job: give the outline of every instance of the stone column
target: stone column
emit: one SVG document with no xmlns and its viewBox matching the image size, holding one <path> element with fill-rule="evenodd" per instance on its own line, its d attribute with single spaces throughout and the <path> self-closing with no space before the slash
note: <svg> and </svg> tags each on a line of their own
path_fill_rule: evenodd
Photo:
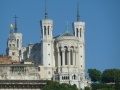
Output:
<svg viewBox="0 0 120 90">
<path fill-rule="evenodd" d="M 65 50 L 62 46 L 61 50 L 62 52 L 62 66 L 66 65 L 65 64 Z"/>
<path fill-rule="evenodd" d="M 80 29 L 78 27 L 78 36 L 80 39 Z"/>
<path fill-rule="evenodd" d="M 70 48 L 68 48 L 68 59 L 67 57 L 68 61 L 67 59 L 67 64 L 70 65 Z"/>
<path fill-rule="evenodd" d="M 60 56 L 59 47 L 57 48 L 58 58 L 58 72 L 60 72 L 60 65 L 61 67 Z"/>
<path fill-rule="evenodd" d="M 76 49 L 74 47 L 73 54 L 73 65 L 76 65 Z"/>
<path fill-rule="evenodd" d="M 75 65 L 75 51 L 73 49 L 72 52 L 73 58 L 72 56 L 73 60 L 72 58 L 73 62 L 73 65 Z"/>
</svg>

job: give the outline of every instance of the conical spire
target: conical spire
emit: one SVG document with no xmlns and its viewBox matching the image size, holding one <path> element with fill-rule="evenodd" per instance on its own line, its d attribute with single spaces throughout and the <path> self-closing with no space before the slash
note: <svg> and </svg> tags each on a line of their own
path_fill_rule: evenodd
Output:
<svg viewBox="0 0 120 90">
<path fill-rule="evenodd" d="M 45 19 L 48 19 L 48 15 L 47 8 L 47 0 L 45 0 Z"/>
<path fill-rule="evenodd" d="M 15 17 L 15 26 L 14 30 L 16 31 L 13 32 L 17 33 L 18 31 L 16 30 L 18 30 L 17 26 L 17 22 L 16 18 L 19 18 L 15 15 L 14 19 Z"/>
<path fill-rule="evenodd" d="M 79 9 L 79 3 L 77 3 L 77 19 L 78 23 L 80 20 Z"/>
</svg>

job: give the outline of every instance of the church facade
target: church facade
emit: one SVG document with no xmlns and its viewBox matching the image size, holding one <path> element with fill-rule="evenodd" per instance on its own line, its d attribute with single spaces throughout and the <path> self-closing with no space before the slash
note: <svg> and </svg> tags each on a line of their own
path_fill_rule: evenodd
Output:
<svg viewBox="0 0 120 90">
<path fill-rule="evenodd" d="M 73 29 L 73 34 L 72 34 L 68 31 L 68 27 L 66 23 L 66 31 L 62 34 L 55 37 L 54 38 L 52 33 L 53 29 L 53 20 L 49 19 L 48 16 L 47 10 L 45 10 L 45 19 L 41 20 L 40 19 L 41 34 L 41 38 L 40 43 L 32 44 L 31 43 L 26 46 L 27 47 L 22 47 L 22 34 L 18 32 L 17 23 L 17 18 L 15 15 L 15 26 L 13 31 L 13 26 L 11 23 L 10 28 L 10 33 L 8 37 L 7 43 L 6 54 L 9 56 L 11 56 L 13 61 L 16 62 L 22 62 L 28 60 L 32 61 L 35 64 L 39 64 L 43 65 L 44 69 L 44 80 L 52 80 L 50 79 L 57 81 L 61 83 L 67 83 L 72 85 L 76 85 L 79 89 L 84 87 L 87 86 L 87 80 L 85 76 L 85 42 L 84 37 L 85 27 L 85 23 L 80 21 L 79 9 L 79 5 L 77 8 L 77 21 L 76 21 L 72 23 Z"/>
</svg>

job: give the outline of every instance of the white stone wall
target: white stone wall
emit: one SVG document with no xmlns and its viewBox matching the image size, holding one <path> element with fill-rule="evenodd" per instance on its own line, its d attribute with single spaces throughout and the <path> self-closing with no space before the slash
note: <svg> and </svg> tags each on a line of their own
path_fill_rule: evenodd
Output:
<svg viewBox="0 0 120 90">
<path fill-rule="evenodd" d="M 10 66 L 6 66 L 2 65 L 4 66 L 0 66 L 0 80 L 41 80 L 42 79 L 43 81 L 44 77 L 44 74 L 43 76 L 44 70 L 43 66 L 29 66 L 31 65 L 27 66 L 16 66 L 18 65 L 14 66 L 16 65 Z M 38 67 L 40 67 L 40 70 L 38 70 Z"/>
<path fill-rule="evenodd" d="M 53 42 L 54 44 L 53 40 L 52 36 L 53 38 L 52 33 L 53 21 L 49 19 L 45 19 L 40 21 L 41 27 L 41 58 L 44 68 L 45 72 L 44 75 L 45 73 L 45 78 L 50 80 L 52 78 L 53 74 L 53 69 L 55 65 L 54 62 L 53 51 L 54 47 L 53 49 Z"/>
</svg>

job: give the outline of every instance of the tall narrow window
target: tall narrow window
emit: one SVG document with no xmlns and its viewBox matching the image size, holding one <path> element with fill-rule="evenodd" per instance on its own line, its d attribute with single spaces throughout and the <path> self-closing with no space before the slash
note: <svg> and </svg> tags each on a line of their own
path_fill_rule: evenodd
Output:
<svg viewBox="0 0 120 90">
<path fill-rule="evenodd" d="M 71 49 L 70 51 L 70 62 L 72 66 L 73 64 L 73 55 L 72 57 L 73 54 Z"/>
<path fill-rule="evenodd" d="M 49 27 L 51 26 L 48 26 L 48 36 L 49 34 Z"/>
<path fill-rule="evenodd" d="M 19 47 L 19 39 L 17 39 L 17 47 Z"/>
<path fill-rule="evenodd" d="M 76 28 L 76 33 L 78 38 L 78 28 Z"/>
<path fill-rule="evenodd" d="M 12 52 L 12 55 L 15 55 L 15 52 Z"/>
<path fill-rule="evenodd" d="M 62 52 L 60 52 L 61 60 L 61 67 L 62 65 Z"/>
<path fill-rule="evenodd" d="M 38 71 L 40 71 L 40 67 L 38 67 Z"/>
<path fill-rule="evenodd" d="M 75 54 L 75 66 L 76 64 L 76 52 Z"/>
<path fill-rule="evenodd" d="M 82 28 L 80 28 L 80 38 L 81 36 L 81 32 Z"/>
<path fill-rule="evenodd" d="M 46 26 L 44 26 L 44 35 L 46 35 Z"/>
<path fill-rule="evenodd" d="M 67 55 L 67 47 L 65 45 L 65 65 L 67 65 L 67 58 L 68 60 Z"/>
</svg>

